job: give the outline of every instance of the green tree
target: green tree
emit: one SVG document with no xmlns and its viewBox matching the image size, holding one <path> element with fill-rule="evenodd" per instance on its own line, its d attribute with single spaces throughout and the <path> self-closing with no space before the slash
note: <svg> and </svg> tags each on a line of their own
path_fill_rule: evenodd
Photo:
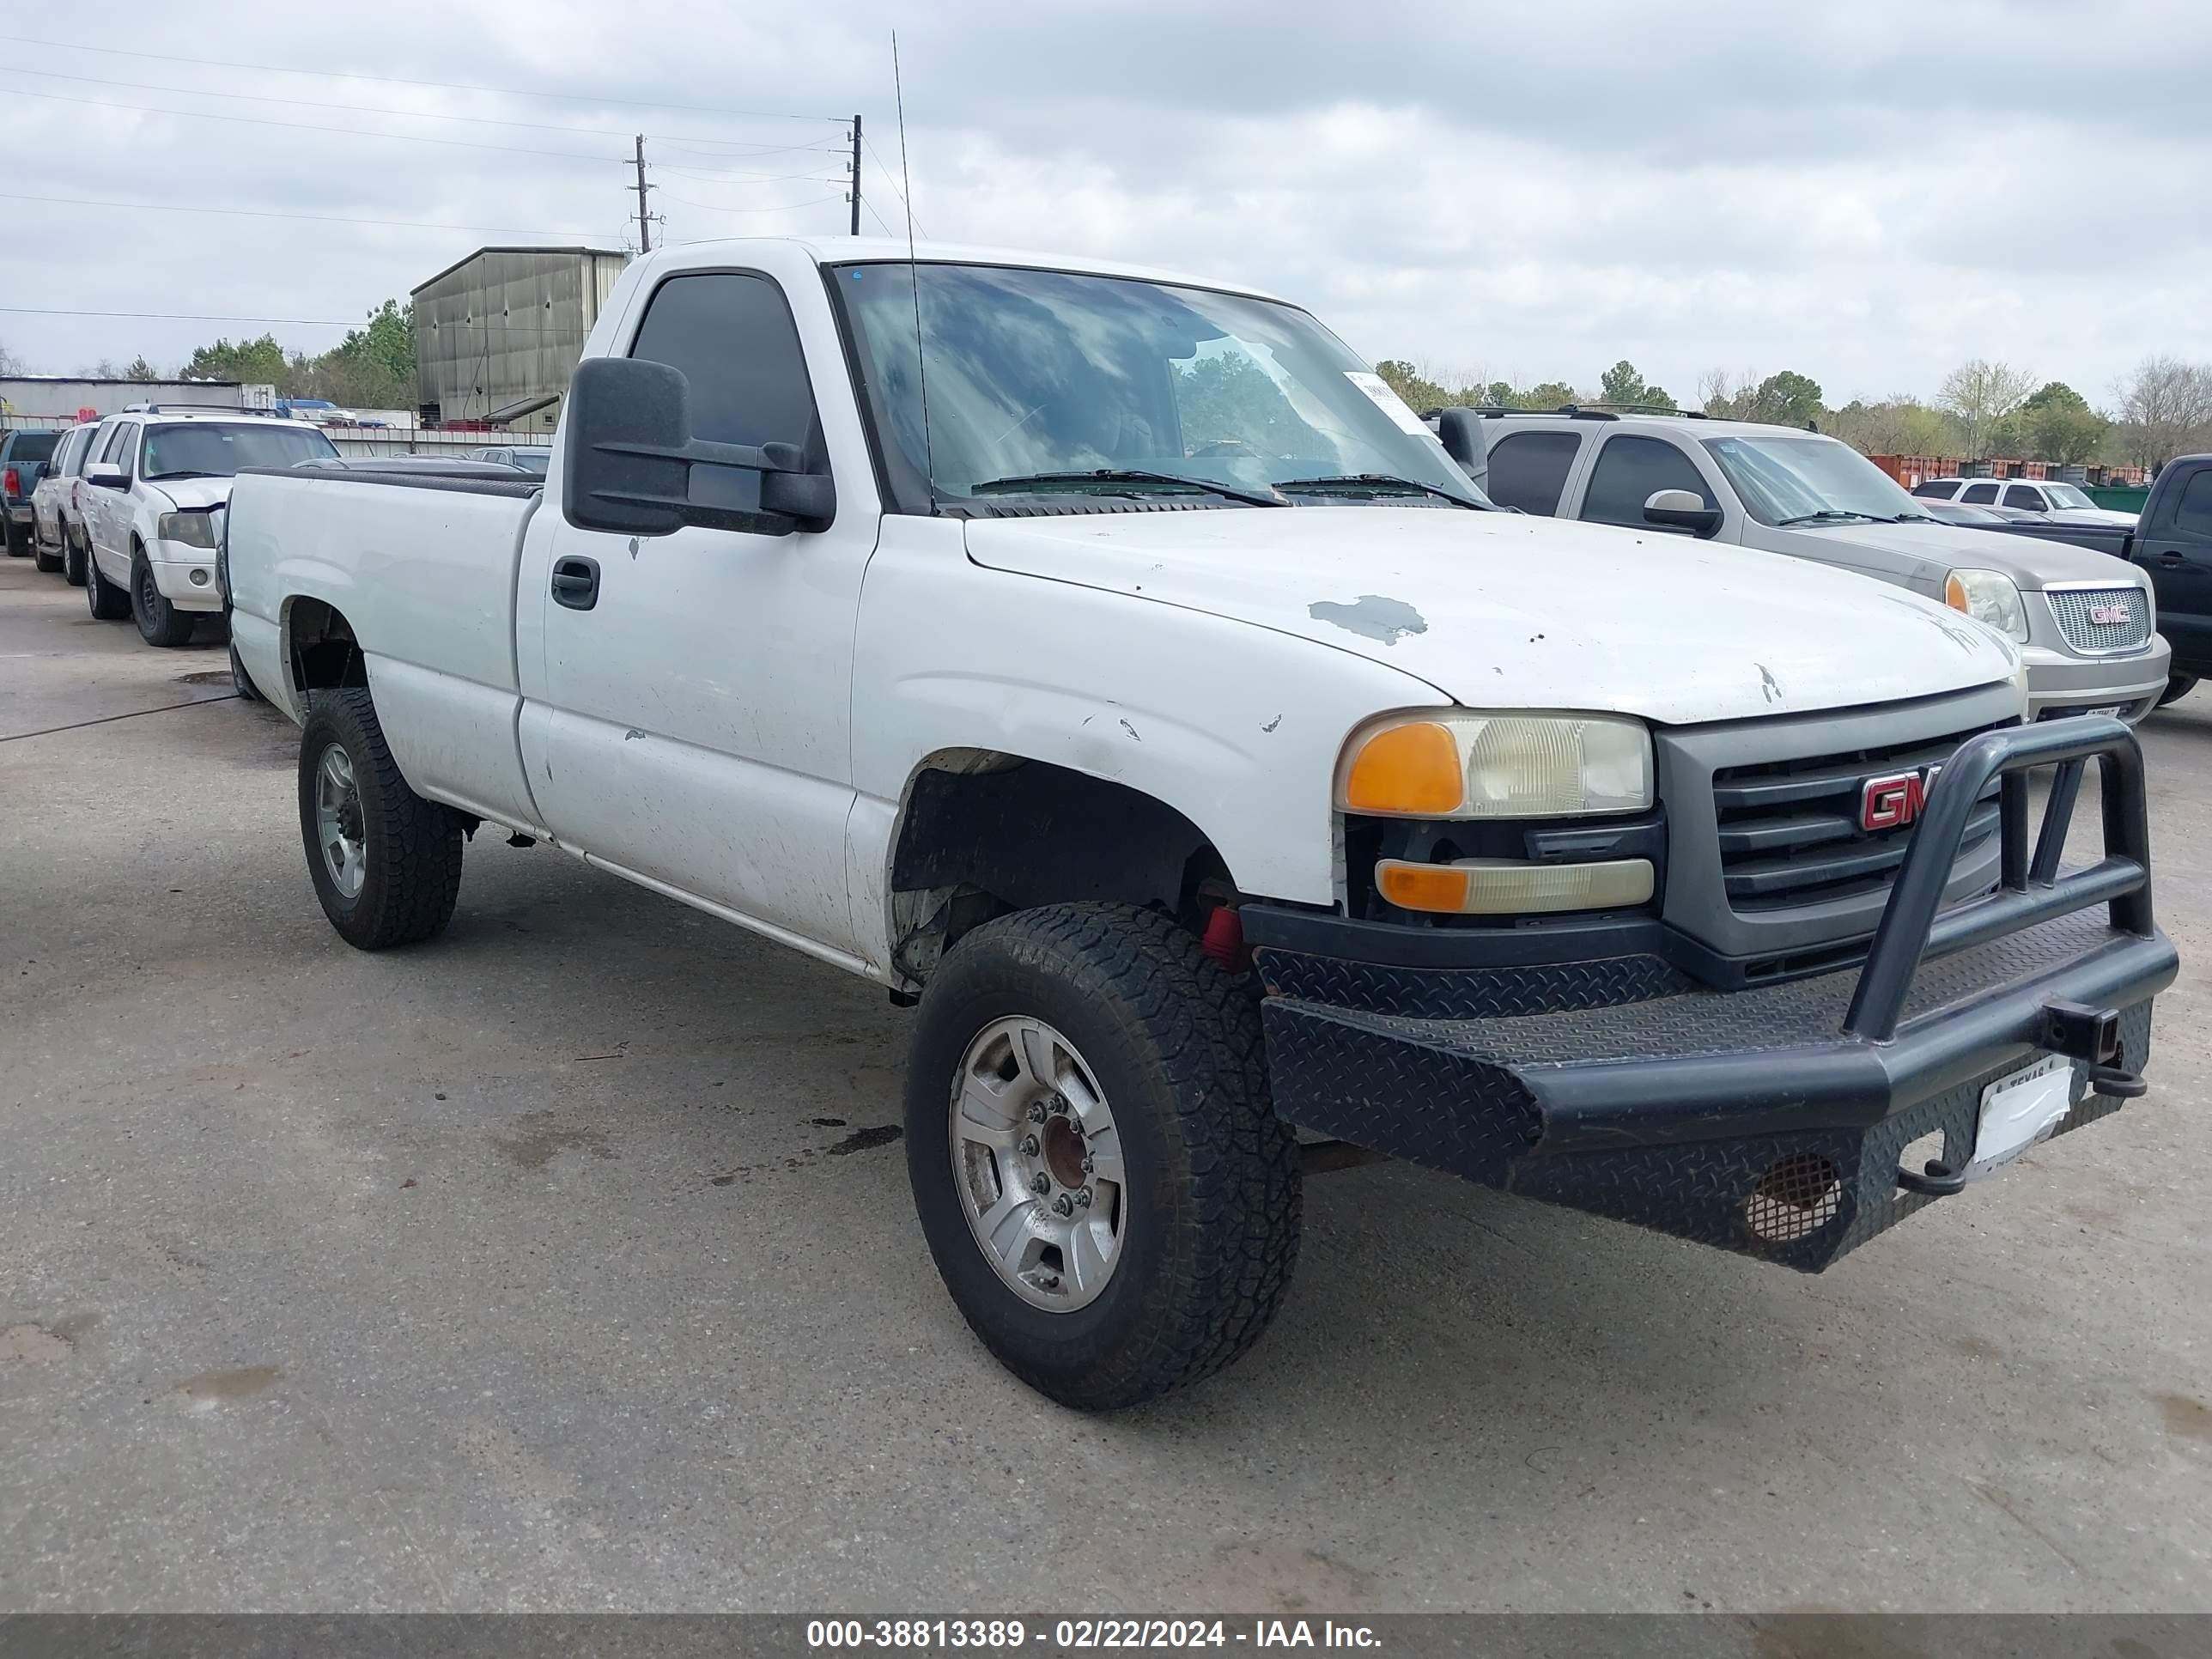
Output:
<svg viewBox="0 0 2212 1659">
<path fill-rule="evenodd" d="M 1579 400 L 1581 394 L 1571 386 L 1560 380 L 1539 384 L 1516 394 L 1516 402 L 1518 407 L 1531 410 L 1555 410 Z"/>
<path fill-rule="evenodd" d="M 135 381 L 146 382 L 157 381 L 162 378 L 160 373 L 142 353 L 136 357 L 124 372 L 124 377 Z"/>
<path fill-rule="evenodd" d="M 276 384 L 284 380 L 289 366 L 283 349 L 270 333 L 256 339 L 240 341 L 234 345 L 225 337 L 195 349 L 183 371 L 185 378 Z"/>
<path fill-rule="evenodd" d="M 1425 414 L 1451 401 L 1443 388 L 1410 362 L 1403 360 L 1384 360 L 1376 364 L 1375 371 L 1415 412 Z"/>
<path fill-rule="evenodd" d="M 1224 351 L 1178 368 L 1176 380 L 1176 399 L 1186 453 L 1249 453 L 1268 457 L 1283 457 L 1311 453 L 1312 428 L 1298 416 L 1271 376 L 1254 359 L 1240 351 Z"/>
<path fill-rule="evenodd" d="M 1802 427 L 1818 423 L 1827 412 L 1822 403 L 1822 387 L 1801 372 L 1785 370 L 1768 376 L 1753 385 L 1747 374 L 1739 379 L 1719 371 L 1705 377 L 1705 412 L 1717 417 Z"/>
<path fill-rule="evenodd" d="M 1670 410 L 1677 407 L 1674 399 L 1661 387 L 1647 383 L 1630 362 L 1624 359 L 1605 372 L 1600 381 L 1600 400 L 1605 403 Z"/>
<path fill-rule="evenodd" d="M 416 351 L 410 301 L 406 307 L 391 299 L 368 314 L 366 328 L 350 331 L 330 356 L 350 372 L 362 389 L 352 400 L 375 404 L 412 404 L 416 380 Z"/>
<path fill-rule="evenodd" d="M 1979 459 L 2002 452 L 1993 447 L 2000 424 L 2021 407 L 2034 386 L 2029 375 L 2003 362 L 1973 359 L 1948 374 L 1938 394 L 1938 404 L 1959 418 L 1966 459 Z"/>
<path fill-rule="evenodd" d="M 2028 458 L 2065 464 L 2086 463 L 2096 454 L 2112 423 L 2065 383 L 2052 380 L 2028 397 L 2013 420 Z"/>
</svg>

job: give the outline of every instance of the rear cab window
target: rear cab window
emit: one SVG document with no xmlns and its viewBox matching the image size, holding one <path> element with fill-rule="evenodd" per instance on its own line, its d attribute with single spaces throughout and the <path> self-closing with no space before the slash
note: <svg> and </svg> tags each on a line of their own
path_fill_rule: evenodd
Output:
<svg viewBox="0 0 2212 1659">
<path fill-rule="evenodd" d="M 1924 481 L 1913 487 L 1911 493 L 1917 496 L 1930 499 L 1950 500 L 1959 488 L 1955 483 L 1946 481 Z"/>
<path fill-rule="evenodd" d="M 1695 463 L 1675 445 L 1658 437 L 1618 434 L 1604 440 L 1585 491 L 1579 516 L 1583 520 L 1644 528 L 1671 528 L 1650 526 L 1643 515 L 1650 496 L 1661 490 L 1677 489 L 1692 492 L 1709 509 L 1718 505 Z"/>
<path fill-rule="evenodd" d="M 1583 434 L 1575 431 L 1526 430 L 1510 433 L 1488 446 L 1488 496 L 1499 505 L 1543 516 L 1556 516 L 1564 489 L 1582 445 Z"/>
</svg>

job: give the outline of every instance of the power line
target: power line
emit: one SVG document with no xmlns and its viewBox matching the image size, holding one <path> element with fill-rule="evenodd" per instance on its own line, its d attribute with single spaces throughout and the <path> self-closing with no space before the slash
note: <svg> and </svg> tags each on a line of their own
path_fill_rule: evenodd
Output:
<svg viewBox="0 0 2212 1659">
<path fill-rule="evenodd" d="M 171 52 L 157 53 L 18 36 L 9 37 L 18 44 L 199 66 L 312 76 L 330 78 L 568 101 L 602 106 L 615 106 L 768 119 L 785 119 L 843 125 L 848 118 L 643 100 L 605 95 L 498 87 L 479 83 L 453 83 L 370 74 L 352 70 L 330 70 L 185 57 Z"/>
<path fill-rule="evenodd" d="M 748 215 L 787 211 L 842 199 L 836 196 L 819 197 L 796 203 L 748 207 L 729 207 L 668 196 L 664 193 L 664 200 L 718 213 Z"/>
<path fill-rule="evenodd" d="M 583 236 L 593 234 L 580 230 L 562 230 L 426 222 L 414 222 L 267 210 L 254 210 L 45 196 L 0 191 L 0 199 L 64 205 L 196 215 L 240 216 L 395 228 L 447 229 L 483 233 L 556 237 Z"/>
<path fill-rule="evenodd" d="M 887 185 L 898 198 L 914 222 L 915 228 L 926 240 L 929 234 L 915 213 L 900 183 L 895 181 L 896 177 L 893 171 L 874 149 L 872 141 L 866 139 L 864 133 L 863 141 L 869 155 L 875 160 L 879 169 L 885 176 Z"/>
<path fill-rule="evenodd" d="M 360 329 L 367 319 L 319 319 L 281 317 L 225 315 L 0 306 L 0 313 L 85 318 L 206 321 Z M 541 324 L 417 323 L 416 327 L 449 328 L 472 331 L 542 333 L 574 331 L 563 325 Z"/>
<path fill-rule="evenodd" d="M 483 150 L 550 159 L 569 159 L 600 162 L 611 158 L 586 153 L 533 149 L 424 136 L 319 125 L 208 112 L 170 109 L 138 104 L 96 100 L 9 88 L 9 94 L 99 107 L 288 129 Z"/>
<path fill-rule="evenodd" d="M 744 173 L 721 173 L 688 168 L 662 162 L 653 164 L 659 172 L 712 183 L 726 179 L 735 180 L 746 185 L 805 179 L 814 179 L 820 182 L 836 182 L 822 179 L 818 173 L 809 172 L 779 174 L 762 174 Z"/>
</svg>

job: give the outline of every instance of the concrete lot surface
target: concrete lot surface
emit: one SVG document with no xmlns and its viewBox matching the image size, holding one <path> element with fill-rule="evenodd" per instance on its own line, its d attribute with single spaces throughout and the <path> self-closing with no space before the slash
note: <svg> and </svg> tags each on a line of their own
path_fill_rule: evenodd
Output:
<svg viewBox="0 0 2212 1659">
<path fill-rule="evenodd" d="M 1816 1279 L 1389 1165 L 1314 1179 L 1299 1276 L 1283 1317 L 1248 1361 L 1198 1390 L 1106 1420 L 1066 1414 L 1001 1373 L 957 1318 L 921 1245 L 894 1137 L 906 1022 L 873 988 L 540 849 L 476 841 L 451 932 L 429 946 L 371 957 L 341 944 L 313 901 L 295 825 L 293 727 L 232 699 L 220 645 L 165 653 L 87 617 L 82 592 L 9 559 L 0 580 L 0 1608 L 656 1608 L 957 1613 L 1458 1609 L 2212 1609 L 2212 1269 L 2204 991 L 2212 689 L 2148 721 L 2160 906 L 2186 965 L 2160 1008 L 2151 1097 L 1887 1235 Z"/>
</svg>

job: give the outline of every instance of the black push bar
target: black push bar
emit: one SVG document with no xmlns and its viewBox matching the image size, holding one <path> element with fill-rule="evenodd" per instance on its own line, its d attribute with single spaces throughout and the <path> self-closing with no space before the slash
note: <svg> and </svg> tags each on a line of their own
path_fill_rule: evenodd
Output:
<svg viewBox="0 0 2212 1659">
<path fill-rule="evenodd" d="M 1894 1036 L 1919 965 L 1925 959 L 1969 948 L 2100 902 L 2108 904 L 2112 927 L 2144 939 L 2154 933 L 2149 876 L 2148 824 L 2141 748 L 2129 727 L 2109 715 L 2082 715 L 1987 732 L 1967 740 L 1944 765 L 1931 790 L 1863 966 L 1843 1027 L 1845 1035 L 1884 1042 Z M 1990 783 L 2000 778 L 2001 876 L 1996 891 L 1938 915 L 1966 829 Z M 2100 771 L 2105 855 L 2098 863 L 2060 876 L 2058 868 L 2085 763 L 2094 757 Z M 2058 768 L 2033 851 L 2028 842 L 2028 771 L 2041 765 Z"/>
</svg>

